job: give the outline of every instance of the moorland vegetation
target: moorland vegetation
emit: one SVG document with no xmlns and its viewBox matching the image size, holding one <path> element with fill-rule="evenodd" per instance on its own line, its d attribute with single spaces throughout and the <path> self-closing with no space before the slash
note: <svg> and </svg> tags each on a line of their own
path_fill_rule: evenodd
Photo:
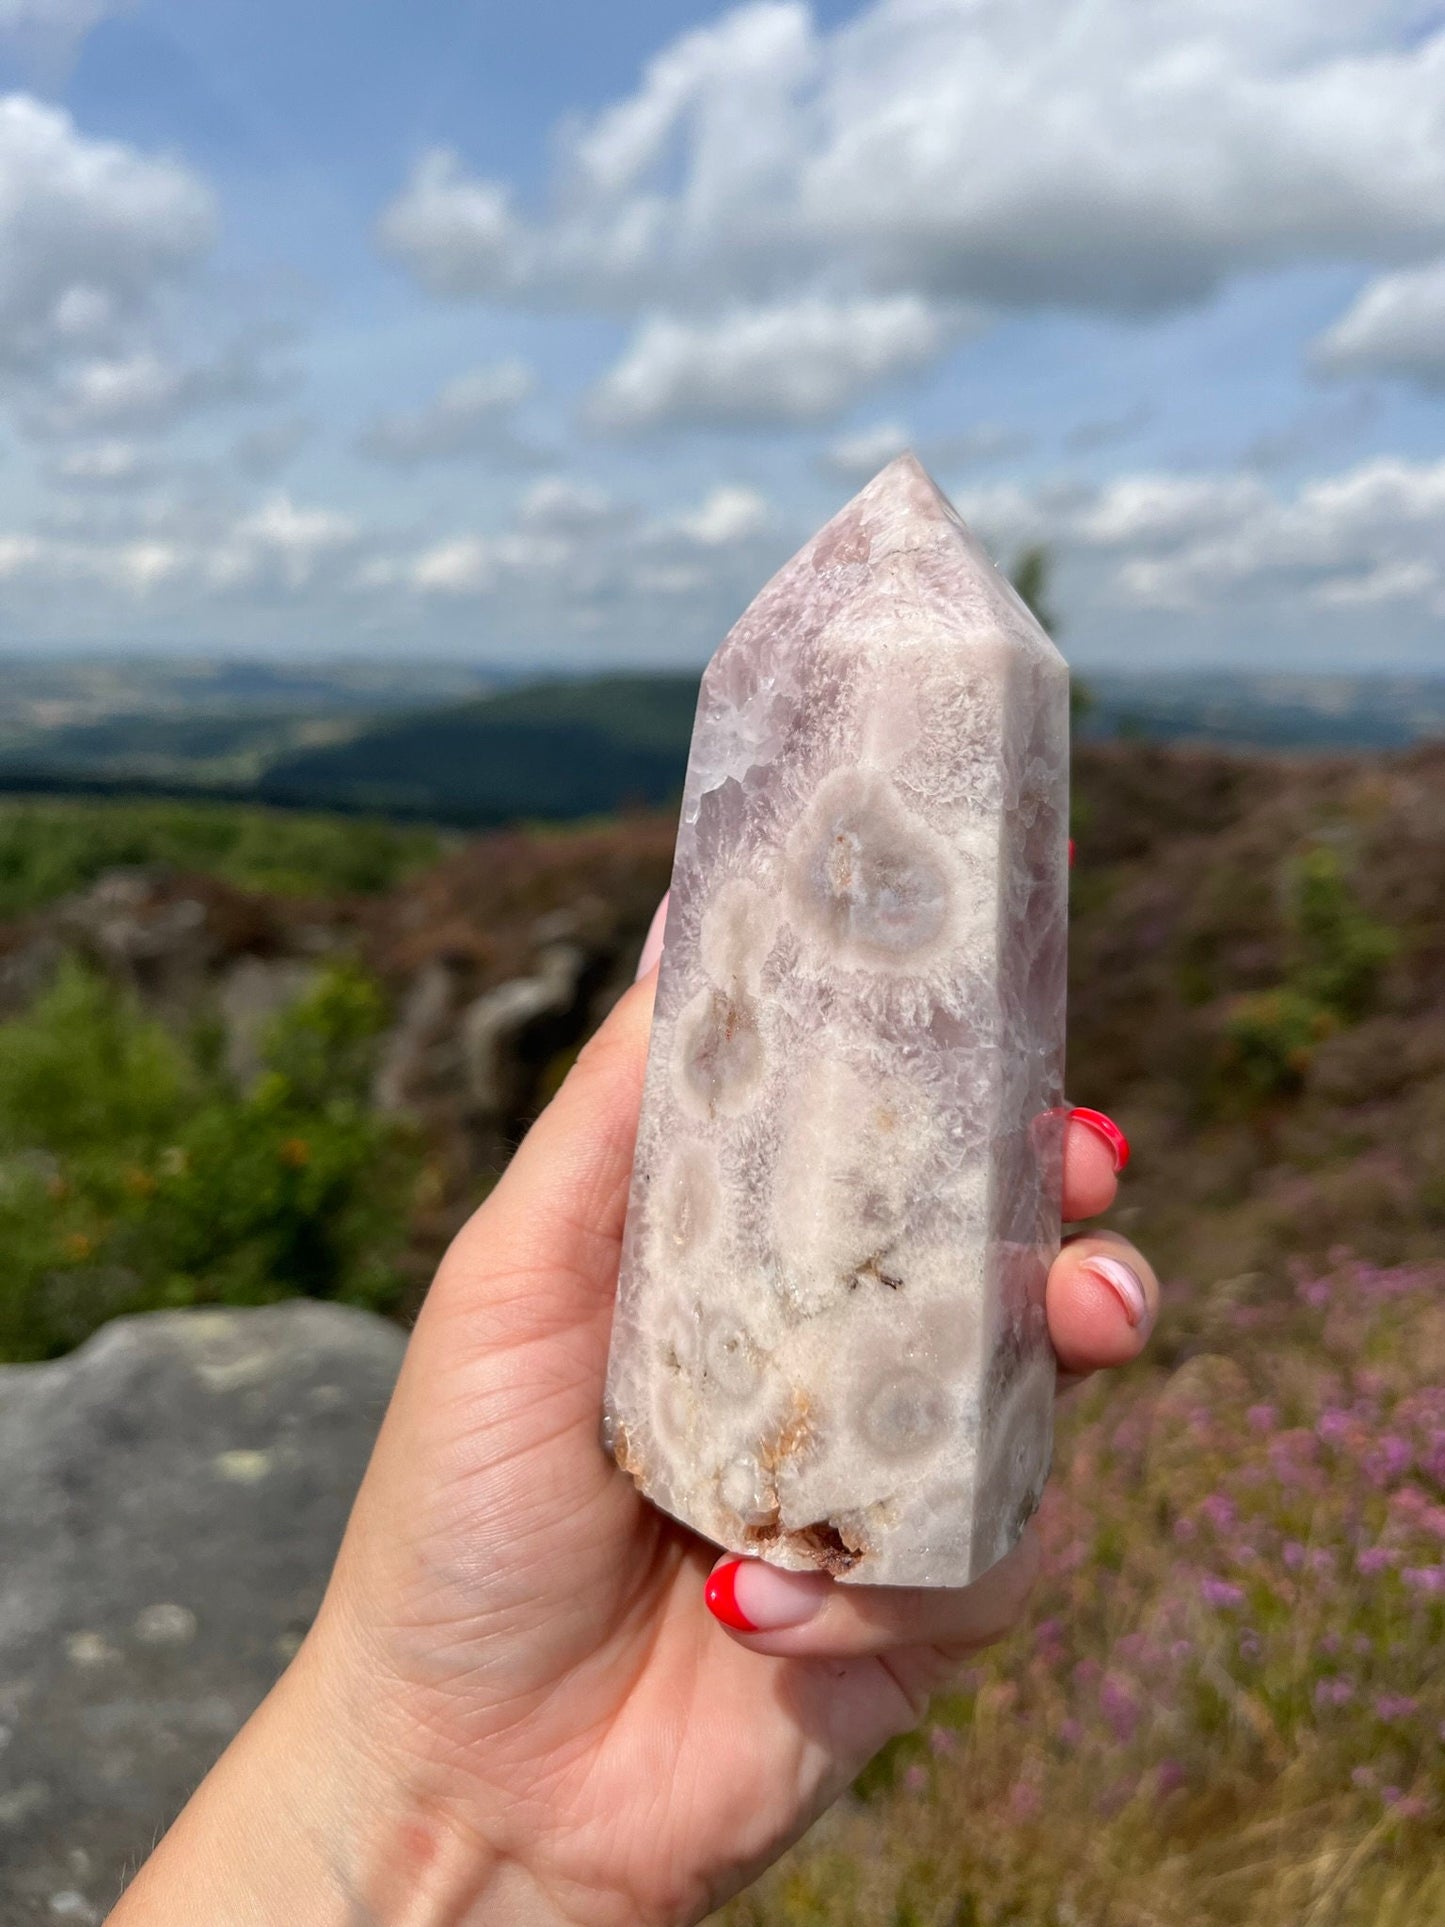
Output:
<svg viewBox="0 0 1445 1927">
<path fill-rule="evenodd" d="M 1146 1360 L 1066 1405 L 1042 1530 L 1050 1556 L 1028 1629 L 978 1663 L 785 1861 L 727 1910 L 732 1927 L 1424 1927 L 1445 1918 L 1445 1678 L 1438 1663 L 1445 1616 L 1445 749 L 1304 762 L 1126 744 L 1082 748 L 1076 775 L 1069 1091 L 1119 1117 L 1136 1148 L 1116 1219 L 1158 1259 L 1166 1307 Z M 75 895 L 95 874 L 77 818 L 49 805 L 0 811 L 10 921 L 0 929 L 0 1348 L 12 1360 L 53 1354 L 117 1310 L 308 1292 L 402 1313 L 446 1229 L 486 1189 L 510 1140 L 555 1086 L 596 1015 L 620 989 L 665 871 L 668 823 L 646 814 L 583 830 L 491 835 L 434 855 L 424 836 L 333 821 L 287 852 L 285 835 L 185 825 L 185 809 L 101 859 L 219 874 L 230 928 L 316 927 L 324 899 L 335 935 L 288 1004 L 270 1016 L 243 1073 L 204 974 L 177 1000 L 166 977 L 109 965 L 101 948 L 70 945 Z M 431 1097 L 400 1110 L 377 1104 L 379 1073 L 450 971 L 474 1015 L 508 985 L 562 982 L 572 987 L 486 1048 L 496 1106 L 485 1123 L 444 1015 L 425 1036 Z M 220 883 L 185 885 L 208 905 Z"/>
</svg>

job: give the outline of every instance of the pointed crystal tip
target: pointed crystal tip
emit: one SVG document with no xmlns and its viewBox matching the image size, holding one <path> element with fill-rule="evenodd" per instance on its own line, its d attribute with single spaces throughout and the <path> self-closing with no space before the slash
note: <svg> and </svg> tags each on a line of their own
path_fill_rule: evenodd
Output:
<svg viewBox="0 0 1445 1927">
<path fill-rule="evenodd" d="M 874 570 L 891 561 L 890 590 L 906 600 L 911 595 L 932 607 L 943 619 L 959 618 L 970 631 L 991 630 L 1029 652 L 1042 650 L 1057 660 L 1057 652 L 1037 618 L 912 449 L 897 454 L 835 514 L 820 532 L 770 583 L 754 605 L 796 597 L 799 582 L 836 564 L 865 562 Z"/>
</svg>

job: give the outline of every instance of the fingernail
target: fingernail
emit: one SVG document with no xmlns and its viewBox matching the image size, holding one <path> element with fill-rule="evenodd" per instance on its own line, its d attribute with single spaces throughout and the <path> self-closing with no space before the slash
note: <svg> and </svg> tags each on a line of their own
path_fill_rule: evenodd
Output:
<svg viewBox="0 0 1445 1927">
<path fill-rule="evenodd" d="M 1130 1146 L 1126 1136 L 1116 1123 L 1106 1115 L 1096 1110 L 1077 1107 L 1071 1110 L 1071 1119 L 1083 1124 L 1097 1134 L 1110 1149 L 1116 1176 L 1122 1172 L 1130 1160 Z"/>
<path fill-rule="evenodd" d="M 1074 866 L 1076 850 L 1075 838 L 1070 837 L 1068 840 L 1068 866 L 1071 870 Z"/>
<path fill-rule="evenodd" d="M 664 895 L 655 912 L 641 952 L 634 981 L 641 981 L 658 963 L 662 954 L 669 892 Z"/>
<path fill-rule="evenodd" d="M 1151 1321 L 1149 1301 L 1142 1282 L 1132 1268 L 1120 1260 L 1097 1254 L 1085 1261 L 1081 1268 L 1093 1274 L 1109 1286 L 1119 1300 L 1130 1327 L 1147 1329 Z"/>
<path fill-rule="evenodd" d="M 707 1581 L 705 1597 L 708 1608 L 722 1624 L 742 1632 L 778 1631 L 802 1625 L 818 1614 L 832 1585 L 825 1575 L 784 1571 L 754 1559 L 730 1559 L 715 1569 Z"/>
</svg>

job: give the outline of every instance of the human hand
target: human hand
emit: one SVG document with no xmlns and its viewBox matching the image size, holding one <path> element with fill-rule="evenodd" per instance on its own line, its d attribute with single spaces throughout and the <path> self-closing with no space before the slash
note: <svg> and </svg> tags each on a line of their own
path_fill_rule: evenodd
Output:
<svg viewBox="0 0 1445 1927">
<path fill-rule="evenodd" d="M 592 1927 L 693 1922 L 745 1884 L 795 1839 L 889 1737 L 914 1725 L 956 1668 L 1016 1622 L 1037 1563 L 1033 1536 L 966 1591 L 854 1587 L 727 1557 L 645 1502 L 598 1441 L 602 1387 L 655 978 L 650 974 L 620 1002 L 444 1261 L 417 1325 L 319 1617 L 298 1657 L 113 1915 L 113 1924 L 347 1923 L 347 1927 L 562 1921 Z M 1048 1278 L 1047 1311 L 1064 1384 L 1140 1351 L 1158 1305 L 1152 1270 L 1121 1238 L 1105 1232 L 1068 1241 Z M 1077 1115 L 1066 1132 L 1063 1209 L 1071 1222 L 1105 1209 L 1115 1196 L 1118 1147 Z"/>
</svg>

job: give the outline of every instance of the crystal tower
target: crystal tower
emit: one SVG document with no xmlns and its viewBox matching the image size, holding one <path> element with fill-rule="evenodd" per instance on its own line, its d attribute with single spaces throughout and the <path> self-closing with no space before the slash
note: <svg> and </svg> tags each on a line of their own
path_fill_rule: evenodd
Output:
<svg viewBox="0 0 1445 1927">
<path fill-rule="evenodd" d="M 770 581 L 724 640 L 704 674 L 687 773 L 608 1367 L 604 1434 L 616 1458 L 654 1503 L 724 1547 L 856 1583 L 963 1585 L 1001 1558 L 1038 1502 L 1048 1467 L 1055 1369 L 1042 1300 L 1059 1237 L 1067 895 L 1068 687 L 1066 667 L 1044 632 L 912 455 L 888 466 Z"/>
</svg>

